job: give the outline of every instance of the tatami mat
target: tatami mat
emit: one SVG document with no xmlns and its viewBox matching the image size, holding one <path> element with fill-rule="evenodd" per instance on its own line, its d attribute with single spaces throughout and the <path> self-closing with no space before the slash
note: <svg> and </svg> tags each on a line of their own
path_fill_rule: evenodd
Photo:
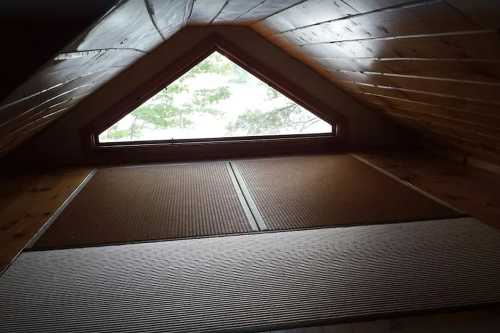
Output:
<svg viewBox="0 0 500 333">
<path fill-rule="evenodd" d="M 470 217 L 453 220 L 362 226 L 254 234 L 222 237 L 50 251 L 25 252 L 0 278 L 0 332 L 51 332 L 99 333 L 110 332 L 250 332 L 350 320 L 384 315 L 500 302 L 500 233 Z"/>
<path fill-rule="evenodd" d="M 273 230 L 340 225 L 353 225 L 434 219 L 461 216 L 457 212 L 410 188 L 348 155 L 317 155 L 315 156 L 301 156 L 240 160 L 232 163 L 243 179 L 250 195 L 267 227 Z"/>
<path fill-rule="evenodd" d="M 208 162 L 173 165 L 158 165 L 101 169 L 96 174 L 82 191 L 69 205 L 49 229 L 35 244 L 35 248 L 51 248 L 81 246 L 198 236 L 214 235 L 247 232 L 251 230 L 225 162 Z"/>
</svg>

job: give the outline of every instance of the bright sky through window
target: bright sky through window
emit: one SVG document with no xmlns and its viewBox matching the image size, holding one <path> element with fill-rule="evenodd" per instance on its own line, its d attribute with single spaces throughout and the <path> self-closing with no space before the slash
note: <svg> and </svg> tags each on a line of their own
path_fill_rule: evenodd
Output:
<svg viewBox="0 0 500 333">
<path fill-rule="evenodd" d="M 99 135 L 99 141 L 104 143 L 109 142 L 140 141 L 213 138 L 332 133 L 332 125 L 319 118 L 246 71 L 219 53 L 214 52 L 178 79 Z"/>
</svg>

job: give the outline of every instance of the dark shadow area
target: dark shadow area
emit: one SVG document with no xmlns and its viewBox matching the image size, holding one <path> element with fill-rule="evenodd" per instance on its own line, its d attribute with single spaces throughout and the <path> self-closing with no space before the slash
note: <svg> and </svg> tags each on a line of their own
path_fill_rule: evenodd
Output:
<svg viewBox="0 0 500 333">
<path fill-rule="evenodd" d="M 96 20 L 103 15 L 115 4 L 118 0 L 74 0 L 70 1 L 56 0 L 5 0 L 0 2 L 0 37 L 2 44 L 0 75 L 2 79 L 0 83 L 0 102 L 4 99 L 13 91 L 25 81 L 40 67 L 68 44 Z"/>
</svg>

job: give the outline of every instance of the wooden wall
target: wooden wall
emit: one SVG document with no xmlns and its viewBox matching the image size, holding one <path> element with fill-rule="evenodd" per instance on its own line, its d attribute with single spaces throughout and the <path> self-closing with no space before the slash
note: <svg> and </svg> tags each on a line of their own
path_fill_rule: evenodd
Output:
<svg viewBox="0 0 500 333">
<path fill-rule="evenodd" d="M 305 95 L 310 96 L 323 104 L 329 114 L 339 116 L 347 120 L 347 133 L 349 142 L 358 145 L 379 146 L 396 142 L 397 131 L 391 122 L 387 122 L 385 118 L 359 103 L 351 96 L 335 86 L 332 82 L 323 77 L 309 67 L 278 48 L 248 27 L 230 26 L 216 26 L 208 27 L 194 26 L 185 28 L 153 51 L 122 72 L 114 79 L 110 81 L 43 132 L 16 152 L 14 157 L 23 161 L 37 161 L 44 160 L 67 164 L 74 164 L 92 162 L 90 155 L 82 144 L 82 130 L 97 118 L 122 104 L 123 100 L 136 96 L 138 90 L 147 85 L 151 80 L 170 68 L 175 67 L 175 63 L 189 53 L 198 45 L 215 34 L 239 48 L 242 52 L 261 64 L 273 63 L 272 71 L 278 75 L 285 77 L 296 85 Z M 202 155 L 198 153 L 190 159 Z M 242 39 L 246 43 L 239 43 Z"/>
<path fill-rule="evenodd" d="M 151 0 L 122 0 L 103 17 L 97 18 L 95 23 L 80 36 L 40 69 L 27 81 L 0 103 L 0 157 L 11 151 L 43 129 L 74 107 L 104 84 L 168 39 L 188 23 L 193 25 L 220 24 L 250 24 L 301 2 L 300 0 Z M 48 35 L 39 38 L 50 38 Z"/>
<path fill-rule="evenodd" d="M 192 7 L 192 0 L 131 0 L 121 2 L 57 55 L 11 94 L 0 105 L 0 156 L 4 155 L 60 117 L 106 82 L 167 39 L 185 25 Z M 40 36 L 40 38 L 50 38 L 50 36 Z"/>
<path fill-rule="evenodd" d="M 313 68 L 370 108 L 405 126 L 424 138 L 434 146 L 442 145 L 474 158 L 500 164 L 500 2 L 492 0 L 222 0 L 131 0 L 123 1 L 4 101 L 0 106 L 0 156 L 18 145 L 69 110 L 96 89 L 160 44 L 186 24 L 197 25 L 217 24 L 232 25 L 242 24 L 250 26 L 271 41 Z"/>
<path fill-rule="evenodd" d="M 264 36 L 314 68 L 357 98 L 435 143 L 454 148 L 465 154 L 496 163 L 500 163 L 500 67 L 500 1 L 482 0 L 413 1 L 403 0 L 307 0 L 251 25 Z"/>
</svg>

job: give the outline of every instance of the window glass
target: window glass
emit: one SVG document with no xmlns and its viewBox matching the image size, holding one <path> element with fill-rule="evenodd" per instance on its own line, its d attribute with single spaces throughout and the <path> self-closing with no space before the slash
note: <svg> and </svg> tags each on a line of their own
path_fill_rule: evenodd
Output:
<svg viewBox="0 0 500 333">
<path fill-rule="evenodd" d="M 99 135 L 99 142 L 105 143 L 112 142 L 193 139 L 307 134 L 332 133 L 332 125 L 319 118 L 240 67 L 218 52 L 214 52 L 182 76 Z"/>
</svg>

